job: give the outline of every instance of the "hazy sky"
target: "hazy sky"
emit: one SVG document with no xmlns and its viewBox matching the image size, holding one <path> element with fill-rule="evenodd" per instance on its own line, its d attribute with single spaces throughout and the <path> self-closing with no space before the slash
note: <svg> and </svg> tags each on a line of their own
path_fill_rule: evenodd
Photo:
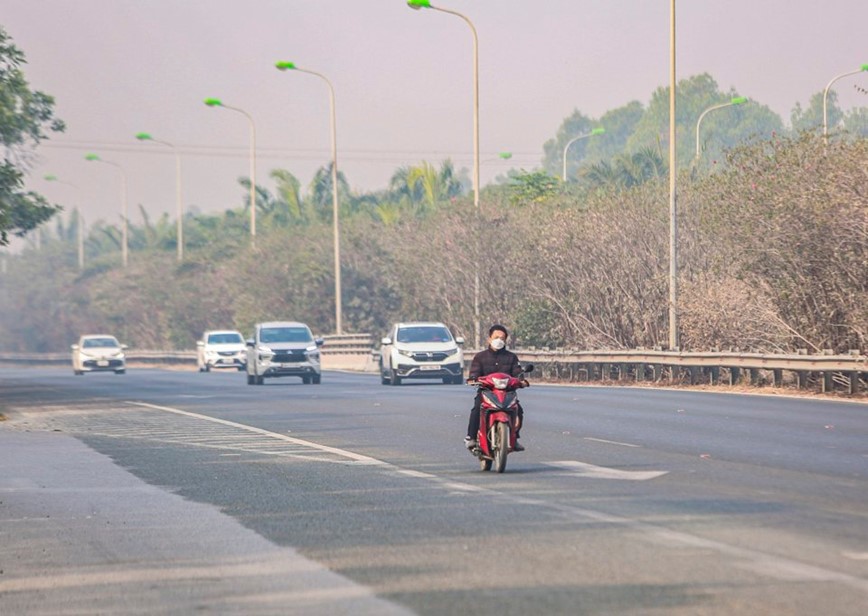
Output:
<svg viewBox="0 0 868 616">
<path fill-rule="evenodd" d="M 133 135 L 144 130 L 183 149 L 183 202 L 209 212 L 240 206 L 245 196 L 236 179 L 248 173 L 248 122 L 241 114 L 203 105 L 205 97 L 217 97 L 252 114 L 256 124 L 258 152 L 257 181 L 270 188 L 269 170 L 288 168 L 307 186 L 317 168 L 329 160 L 328 98 L 325 83 L 310 75 L 277 72 L 273 62 L 285 59 L 328 76 L 336 88 L 339 164 L 354 190 L 384 189 L 397 166 L 452 158 L 457 167 L 470 167 L 472 159 L 472 40 L 468 26 L 457 17 L 434 11 L 412 11 L 400 0 L 0 0 L 0 23 L 27 57 L 26 75 L 32 87 L 53 95 L 67 130 L 42 146 L 28 186 L 69 207 L 80 205 L 87 220 L 119 221 L 120 189 L 116 169 L 82 159 L 87 151 L 120 164 L 127 172 L 131 219 L 138 222 L 138 203 L 154 217 L 175 209 L 174 159 L 169 149 L 137 142 Z M 669 3 L 664 0 L 440 0 L 439 5 L 464 13 L 477 27 L 480 47 L 480 123 L 483 185 L 511 167 L 531 169 L 541 164 L 542 146 L 575 108 L 594 118 L 636 99 L 646 106 L 655 88 L 669 84 Z M 868 2 L 861 0 L 678 0 L 678 78 L 709 72 L 721 86 L 768 105 L 787 122 L 796 101 L 803 105 L 833 77 L 868 63 Z M 868 96 L 853 86 L 868 88 L 868 73 L 836 82 L 841 107 L 868 106 Z M 47 172 L 76 187 L 42 180 Z M 497 158 L 504 150 L 515 154 L 507 163 Z"/>
</svg>

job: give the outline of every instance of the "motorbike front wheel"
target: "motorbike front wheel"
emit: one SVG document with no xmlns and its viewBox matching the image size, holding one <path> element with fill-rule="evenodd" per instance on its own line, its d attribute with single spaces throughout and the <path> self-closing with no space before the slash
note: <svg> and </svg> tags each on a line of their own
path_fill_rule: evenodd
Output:
<svg viewBox="0 0 868 616">
<path fill-rule="evenodd" d="M 494 460 L 495 470 L 499 473 L 503 473 L 506 467 L 507 456 L 510 442 L 510 431 L 509 424 L 501 421 L 496 427 L 496 441 L 494 444 Z"/>
</svg>

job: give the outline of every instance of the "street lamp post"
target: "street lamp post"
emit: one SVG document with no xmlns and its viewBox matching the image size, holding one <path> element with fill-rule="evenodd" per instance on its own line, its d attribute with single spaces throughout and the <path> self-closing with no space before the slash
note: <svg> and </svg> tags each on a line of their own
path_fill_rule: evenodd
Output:
<svg viewBox="0 0 868 616">
<path fill-rule="evenodd" d="M 844 77 L 854 75 L 863 72 L 868 71 L 868 63 L 862 65 L 858 70 L 847 72 L 834 77 L 827 85 L 824 90 L 823 97 L 823 134 L 826 138 L 828 133 L 827 112 L 827 95 L 832 85 L 838 80 Z"/>
<path fill-rule="evenodd" d="M 680 344 L 679 337 L 677 306 L 678 302 L 677 239 L 677 179 L 676 132 L 676 23 L 675 0 L 670 0 L 670 80 L 669 113 L 669 194 L 670 249 L 669 286 L 669 344 L 670 350 L 677 350 Z"/>
<path fill-rule="evenodd" d="M 77 254 L 79 270 L 84 270 L 84 264 L 83 236 L 84 232 L 84 220 L 79 207 L 76 208 L 77 218 L 77 235 L 76 239 L 77 247 Z M 44 175 L 44 179 L 49 182 L 54 182 L 72 187 L 77 190 L 78 187 L 71 183 L 58 179 L 57 175 L 49 174 Z"/>
<path fill-rule="evenodd" d="M 745 97 L 734 97 L 728 102 L 712 106 L 703 111 L 699 117 L 696 128 L 696 147 L 695 158 L 697 162 L 701 156 L 700 141 L 700 129 L 701 123 L 706 114 L 712 111 L 730 106 L 739 105 L 746 103 L 748 99 Z"/>
<path fill-rule="evenodd" d="M 335 308 L 336 330 L 337 335 L 342 335 L 342 301 L 340 255 L 339 197 L 338 192 L 338 175 L 336 129 L 335 93 L 334 88 L 330 80 L 322 74 L 314 71 L 298 67 L 292 62 L 280 61 L 275 64 L 277 69 L 282 71 L 293 70 L 313 75 L 323 80 L 328 86 L 330 106 L 330 122 L 332 169 L 332 184 L 334 255 L 335 296 Z"/>
<path fill-rule="evenodd" d="M 562 179 L 564 183 L 567 181 L 567 155 L 569 147 L 575 142 L 596 135 L 605 133 L 605 129 L 602 127 L 598 127 L 587 133 L 576 137 L 570 140 L 566 145 L 563 151 L 563 162 Z"/>
<path fill-rule="evenodd" d="M 224 104 L 220 99 L 214 98 L 205 98 L 204 103 L 210 107 L 220 107 L 238 112 L 242 114 L 248 119 L 250 127 L 250 189 L 249 194 L 251 213 L 251 245 L 255 248 L 256 228 L 256 148 L 255 125 L 252 116 L 242 109 Z"/>
<path fill-rule="evenodd" d="M 408 6 L 416 11 L 425 8 L 450 14 L 461 18 L 470 28 L 472 34 L 473 44 L 473 134 L 474 160 L 473 177 L 474 205 L 479 215 L 480 179 L 479 124 L 479 106 L 478 35 L 475 27 L 468 17 L 458 12 L 431 5 L 430 0 L 407 0 Z M 477 270 L 475 274 L 474 295 L 475 339 L 477 344 L 481 344 L 482 340 L 480 319 L 479 298 L 480 293 L 479 274 Z"/>
<path fill-rule="evenodd" d="M 136 134 L 136 138 L 141 141 L 148 141 L 169 147 L 173 150 L 175 156 L 176 168 L 176 205 L 177 227 L 176 235 L 177 237 L 177 258 L 179 262 L 183 260 L 183 253 L 184 249 L 183 238 L 183 215 L 182 192 L 181 163 L 180 153 L 176 147 L 171 143 L 162 140 L 154 139 L 149 133 L 141 132 Z"/>
<path fill-rule="evenodd" d="M 121 179 L 122 220 L 122 261 L 123 267 L 127 267 L 128 263 L 128 225 L 127 202 L 127 177 L 122 167 L 116 163 L 102 159 L 97 154 L 89 153 L 85 155 L 85 160 L 98 162 L 112 166 L 118 169 Z"/>
</svg>

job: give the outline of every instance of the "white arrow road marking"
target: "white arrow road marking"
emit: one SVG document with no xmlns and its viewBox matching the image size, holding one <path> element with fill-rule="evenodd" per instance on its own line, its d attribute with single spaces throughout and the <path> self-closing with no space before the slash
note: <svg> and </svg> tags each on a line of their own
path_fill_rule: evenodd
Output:
<svg viewBox="0 0 868 616">
<path fill-rule="evenodd" d="M 545 464 L 570 471 L 577 476 L 599 479 L 606 479 L 640 481 L 650 480 L 665 475 L 669 471 L 627 471 L 611 468 L 597 466 L 590 464 L 577 461 L 552 461 Z"/>
</svg>

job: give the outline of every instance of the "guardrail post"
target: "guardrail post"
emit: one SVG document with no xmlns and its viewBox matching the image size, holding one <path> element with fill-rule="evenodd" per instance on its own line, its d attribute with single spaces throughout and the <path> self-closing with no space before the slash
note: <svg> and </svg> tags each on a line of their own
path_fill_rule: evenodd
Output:
<svg viewBox="0 0 868 616">
<path fill-rule="evenodd" d="M 849 380 L 848 389 L 848 393 L 851 395 L 858 393 L 859 387 L 859 373 L 854 371 L 847 373 Z"/>
<path fill-rule="evenodd" d="M 773 369 L 774 386 L 779 388 L 782 387 L 783 382 L 782 369 Z"/>
<path fill-rule="evenodd" d="M 710 379 L 710 383 L 713 385 L 718 385 L 720 380 L 720 366 L 714 366 L 709 369 Z"/>
<path fill-rule="evenodd" d="M 654 382 L 659 382 L 662 378 L 663 366 L 662 364 L 652 364 L 652 374 Z"/>
<path fill-rule="evenodd" d="M 804 370 L 796 371 L 797 387 L 800 389 L 804 389 L 807 387 L 809 372 Z"/>
<path fill-rule="evenodd" d="M 823 372 L 822 371 L 821 386 L 821 391 L 824 393 L 828 393 L 834 391 L 833 372 L 828 370 Z"/>
<path fill-rule="evenodd" d="M 755 368 L 749 368 L 750 377 L 750 381 L 751 385 L 756 386 L 759 384 L 759 369 Z"/>
<path fill-rule="evenodd" d="M 695 385 L 699 383 L 700 379 L 701 368 L 696 366 L 689 366 L 690 381 L 691 385 Z"/>
<path fill-rule="evenodd" d="M 638 363 L 636 367 L 636 372 L 635 377 L 637 382 L 641 382 L 645 380 L 646 364 L 642 363 Z"/>
<path fill-rule="evenodd" d="M 741 371 L 739 367 L 728 367 L 729 375 L 729 385 L 734 386 L 739 382 L 741 375 Z"/>
</svg>

